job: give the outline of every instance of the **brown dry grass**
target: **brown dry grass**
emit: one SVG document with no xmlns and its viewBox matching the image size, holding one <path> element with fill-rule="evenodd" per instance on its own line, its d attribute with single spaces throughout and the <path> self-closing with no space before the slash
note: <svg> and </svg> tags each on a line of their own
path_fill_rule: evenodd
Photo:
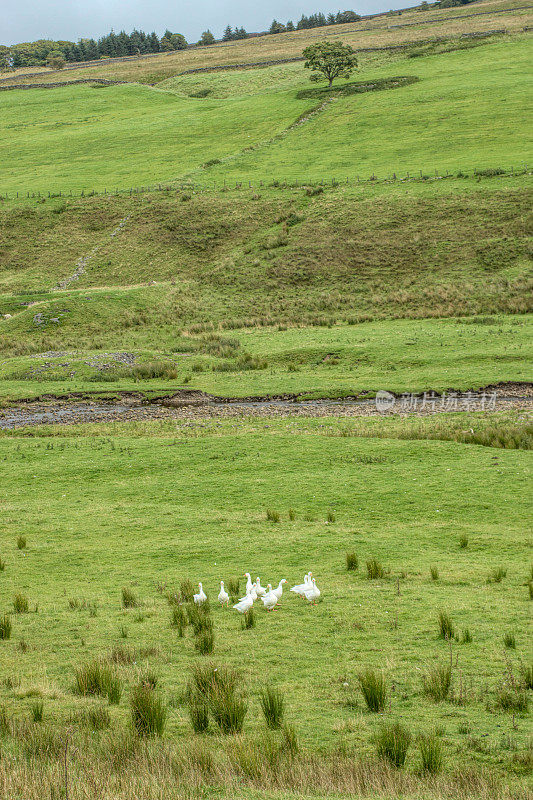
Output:
<svg viewBox="0 0 533 800">
<path fill-rule="evenodd" d="M 109 60 L 91 67 L 71 68 L 57 71 L 35 68 L 13 72 L 6 83 L 31 83 L 37 80 L 27 76 L 27 72 L 39 72 L 39 83 L 58 82 L 95 77 L 146 83 L 156 83 L 189 69 L 266 61 L 297 57 L 306 46 L 325 37 L 339 38 L 357 48 L 386 47 L 436 37 L 452 37 L 475 31 L 481 32 L 504 28 L 511 33 L 519 32 L 531 22 L 531 13 L 527 10 L 513 11 L 513 5 L 519 7 L 525 4 L 518 2 L 514 3 L 489 2 L 477 4 L 473 7 L 433 10 L 425 15 L 414 11 L 406 12 L 399 16 L 385 16 L 344 25 L 312 29 L 221 44 L 214 46 L 162 54 L 157 57 L 146 57 L 124 62 Z M 483 13 L 501 9 L 509 9 L 496 15 Z"/>
<path fill-rule="evenodd" d="M 84 735 L 72 729 L 60 732 L 45 726 L 37 726 L 27 723 L 14 729 L 14 752 L 5 755 L 0 762 L 0 796 L 13 799 L 41 800 L 68 796 L 69 800 L 96 798 L 100 800 L 180 800 L 185 798 L 214 796 L 228 798 L 259 796 L 304 797 L 309 795 L 363 798 L 423 798 L 431 800 L 525 800 L 530 796 L 526 789 L 505 787 L 493 774 L 475 769 L 463 769 L 437 777 L 422 777 L 413 772 L 399 770 L 375 760 L 362 761 L 353 753 L 324 756 L 307 754 L 289 755 L 280 737 L 268 736 L 254 742 L 239 737 L 224 744 L 216 737 L 185 742 L 140 742 L 126 732 Z"/>
</svg>

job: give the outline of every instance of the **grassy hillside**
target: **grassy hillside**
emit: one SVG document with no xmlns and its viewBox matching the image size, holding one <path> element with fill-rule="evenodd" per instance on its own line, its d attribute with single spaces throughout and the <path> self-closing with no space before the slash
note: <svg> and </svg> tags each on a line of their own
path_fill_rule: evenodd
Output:
<svg viewBox="0 0 533 800">
<path fill-rule="evenodd" d="M 354 797 L 377 800 L 530 800 L 531 744 L 529 717 L 531 674 L 528 634 L 533 586 L 527 548 L 530 425 L 524 399 L 513 409 L 428 416 L 287 418 L 264 403 L 265 420 L 238 406 L 232 419 L 201 417 L 188 409 L 159 420 L 30 427 L 0 432 L 0 795 L 11 800 L 162 800 L 312 800 Z M 531 192 L 526 85 L 530 46 L 522 0 L 505 0 L 437 11 L 397 13 L 339 28 L 301 32 L 58 73 L 62 81 L 99 75 L 139 83 L 0 92 L 0 406 L 73 391 L 111 400 L 123 389 L 158 397 L 185 387 L 230 397 L 289 393 L 314 398 L 378 392 L 460 391 L 531 379 Z M 307 44 L 332 35 L 361 47 L 410 46 L 360 53 L 360 71 L 329 93 L 311 84 L 301 63 L 179 76 L 184 69 L 292 57 Z M 281 606 L 269 615 L 258 602 L 250 628 L 216 602 L 220 579 L 241 578 L 235 596 L 243 596 L 245 570 L 267 581 L 298 583 L 311 568 L 323 595 L 314 607 L 285 591 Z M 235 666 L 247 710 L 242 734 L 227 736 L 216 725 L 219 694 L 195 699 L 187 687 L 192 668 L 203 666 L 210 676 Z M 203 582 L 213 608 L 202 639 L 175 623 L 186 613 L 185 581 Z M 135 736 L 135 701 L 160 703 L 167 722 L 161 736 Z M 284 693 L 286 727 L 266 729 L 259 696 L 268 685 Z M 403 769 L 391 764 L 380 742 L 395 722 L 412 738 Z M 368 668 L 385 681 L 386 696 L 377 714 L 364 699 L 361 678 Z M 208 702 L 208 733 L 192 733 Z M 85 680 L 96 661 L 106 686 Z M 500 29 L 508 31 L 477 40 L 461 34 Z M 55 82 L 58 74 L 44 70 L 41 80 Z M 159 190 L 128 191 L 152 183 Z"/>
<path fill-rule="evenodd" d="M 0 184 L 7 189 L 76 190 L 96 188 L 100 191 L 176 178 L 210 158 L 221 157 L 282 130 L 310 105 L 310 101 L 283 94 L 266 109 L 260 98 L 236 98 L 230 103 L 186 99 L 140 86 L 110 87 L 77 86 L 56 89 L 52 92 L 37 90 L 5 93 L 1 96 L 3 143 L 0 147 L 0 158 L 3 165 L 0 175 Z"/>
<path fill-rule="evenodd" d="M 103 373 L 87 364 L 98 350 L 133 351 L 138 363 L 164 359 L 176 381 L 224 395 L 316 391 L 328 394 L 385 387 L 393 389 L 470 388 L 503 380 L 527 380 L 529 318 L 516 316 L 507 325 L 502 314 L 529 312 L 528 210 L 527 177 L 497 177 L 386 185 L 330 188 L 311 196 L 303 189 L 241 190 L 223 193 L 172 192 L 123 197 L 20 201 L 1 210 L 0 313 L 0 333 L 2 394 L 16 396 L 60 390 L 131 387 L 135 372 L 110 369 Z M 400 328 L 374 325 L 366 329 L 361 322 L 406 317 L 394 357 L 389 350 Z M 419 319 L 482 315 L 472 326 L 437 324 Z M 33 354 L 72 350 L 63 367 L 34 358 Z M 357 343 L 369 337 L 379 348 L 362 356 Z M 149 380 L 144 386 L 173 387 L 163 373 L 160 380 Z M 73 280 L 79 259 L 93 252 L 82 273 Z M 301 333 L 289 332 L 294 325 L 303 327 Z M 265 339 L 258 329 L 268 326 Z M 437 348 L 429 346 L 436 334 Z"/>
<path fill-rule="evenodd" d="M 188 82 L 170 81 L 168 92 L 134 86 L 75 86 L 50 90 L 13 91 L 1 94 L 0 192 L 110 191 L 192 176 L 202 183 L 222 185 L 224 179 L 252 181 L 279 179 L 315 180 L 398 173 L 467 170 L 495 167 L 519 168 L 528 157 L 527 126 L 519 114 L 526 101 L 529 39 L 489 42 L 469 49 L 426 55 L 361 61 L 361 69 L 343 89 L 342 81 L 331 94 L 312 87 L 301 63 L 283 69 L 288 79 L 278 84 L 279 67 L 247 71 L 223 79 L 232 89 L 220 98 L 220 75 L 203 76 L 198 89 L 187 94 Z M 348 91 L 354 82 L 367 84 L 404 75 L 418 82 L 398 88 L 352 94 Z M 320 107 L 321 112 L 287 131 L 303 112 Z M 223 162 L 207 170 L 202 166 L 214 161 Z M 208 92 L 203 100 L 189 95 Z M 322 143 L 317 154 L 312 146 L 315 141 Z"/>
<path fill-rule="evenodd" d="M 156 83 L 187 70 L 236 64 L 255 63 L 299 56 L 304 47 L 318 40 L 340 38 L 357 49 L 395 46 L 408 42 L 416 43 L 426 39 L 453 37 L 504 29 L 515 35 L 531 24 L 531 10 L 523 0 L 490 0 L 463 7 L 455 7 L 422 13 L 416 10 L 387 13 L 373 19 L 342 25 L 304 30 L 271 36 L 267 36 L 162 54 L 155 57 L 132 58 L 126 61 L 104 60 L 95 65 L 80 68 L 73 64 L 61 71 L 51 71 L 45 68 L 30 68 L 3 75 L 6 83 L 35 82 L 35 77 L 25 77 L 27 73 L 39 73 L 37 80 L 41 82 L 65 81 L 79 78 L 96 77 L 145 83 Z"/>
<path fill-rule="evenodd" d="M 334 424 L 260 422 L 216 425 L 100 429 L 87 438 L 73 429 L 67 437 L 0 438 L 0 456 L 9 467 L 1 491 L 0 549 L 6 566 L 0 577 L 0 609 L 8 612 L 16 592 L 27 595 L 32 613 L 12 614 L 13 638 L 1 642 L 3 679 L 0 697 L 8 716 L 22 721 L 2 738 L 6 746 L 0 766 L 3 784 L 12 788 L 24 779 L 13 767 L 22 752 L 38 748 L 43 736 L 55 748 L 55 732 L 70 719 L 72 780 L 84 787 L 93 769 L 76 755 L 83 740 L 83 709 L 100 707 L 102 701 L 73 694 L 74 668 L 99 656 L 109 661 L 114 648 L 124 693 L 119 705 L 109 705 L 111 736 L 127 728 L 129 695 L 142 670 L 156 673 L 160 695 L 171 705 L 165 738 L 175 754 L 177 741 L 187 754 L 191 728 L 183 693 L 191 665 L 206 659 L 195 652 L 191 629 L 179 639 L 165 597 L 185 579 L 202 580 L 215 605 L 218 582 L 249 570 L 270 582 L 286 577 L 291 585 L 312 568 L 323 591 L 323 602 L 314 608 L 284 594 L 282 606 L 271 615 L 258 610 L 254 629 L 242 630 L 234 611 L 214 608 L 215 651 L 212 658 L 243 670 L 250 705 L 243 742 L 262 741 L 264 725 L 258 702 L 259 689 L 268 682 L 287 692 L 287 721 L 295 725 L 303 752 L 337 753 L 340 763 L 324 794 L 336 787 L 344 793 L 345 758 L 355 760 L 373 754 L 372 736 L 384 721 L 400 721 L 415 733 L 438 729 L 448 776 L 455 770 L 488 768 L 502 775 L 510 769 L 517 791 L 527 769 L 527 717 L 500 710 L 497 704 L 509 665 L 518 680 L 521 660 L 527 660 L 528 566 L 523 530 L 527 519 L 525 454 L 446 442 L 379 440 L 347 436 Z M 383 716 L 366 711 L 356 676 L 366 667 L 383 669 L 390 697 Z M 453 663 L 453 693 L 439 704 L 423 693 L 421 675 L 451 659 Z M 213 735 L 197 741 L 218 760 L 230 757 L 233 745 L 226 737 Z M 449 612 L 459 638 L 451 644 L 438 638 L 438 612 Z M 54 749 L 44 762 L 36 751 L 34 770 L 44 769 L 46 783 L 56 784 Z M 92 733 L 84 746 L 88 753 L 105 752 L 110 733 Z M 45 722 L 23 731 L 36 699 L 42 698 Z M 365 563 L 375 557 L 387 571 L 383 579 L 368 580 Z M 121 609 L 121 588 L 130 587 L 140 604 L 135 608 Z M 415 781 L 420 759 L 414 741 L 405 770 Z M 242 776 L 254 786 L 269 786 L 269 771 Z M 345 552 L 356 552 L 360 569 L 346 572 Z M 506 650 L 502 641 L 507 632 L 516 636 L 516 650 Z M 278 524 L 266 521 L 267 507 L 281 514 Z M 143 768 L 132 750 L 129 775 Z M 489 576 L 500 567 L 507 573 L 496 583 Z M 224 778 L 217 772 L 203 780 L 214 785 Z M 26 536 L 26 549 L 16 549 L 18 535 Z M 155 770 L 162 752 L 144 769 Z M 419 785 L 413 796 L 431 796 Z M 490 796 L 503 796 L 495 783 Z M 108 758 L 103 773 L 114 770 Z M 466 629 L 473 641 L 464 643 Z"/>
<path fill-rule="evenodd" d="M 74 329 L 62 339 L 53 337 L 37 342 L 34 348 L 43 355 L 11 357 L 0 364 L 0 398 L 4 399 L 79 391 L 111 393 L 119 388 L 172 393 L 181 385 L 225 396 L 256 396 L 299 392 L 333 397 L 385 389 L 396 392 L 413 392 L 475 389 L 501 381 L 527 381 L 530 377 L 531 317 L 507 315 L 446 320 L 398 321 L 277 330 L 271 328 L 239 330 L 224 335 L 180 336 L 170 330 L 148 325 L 118 334 L 104 333 L 118 310 L 108 296 L 109 316 L 94 319 L 92 325 L 100 325 L 100 336 L 90 344 L 86 338 L 90 330 L 78 321 L 78 337 Z M 125 367 L 120 364 L 120 353 L 125 350 L 134 357 L 134 366 Z"/>
</svg>

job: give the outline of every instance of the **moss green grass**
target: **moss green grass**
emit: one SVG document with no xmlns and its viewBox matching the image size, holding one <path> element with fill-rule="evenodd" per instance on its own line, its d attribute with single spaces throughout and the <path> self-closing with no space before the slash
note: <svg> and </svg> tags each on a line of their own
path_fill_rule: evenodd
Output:
<svg viewBox="0 0 533 800">
<path fill-rule="evenodd" d="M 257 695 L 266 678 L 287 692 L 287 718 L 296 723 L 304 746 L 332 749 L 343 743 L 367 754 L 379 719 L 347 701 L 356 695 L 356 675 L 366 665 L 385 670 L 389 686 L 393 685 L 392 715 L 419 731 L 441 726 L 447 762 L 505 767 L 511 755 L 501 748 L 501 736 L 512 735 L 519 751 L 527 747 L 527 719 L 491 710 L 490 700 L 506 669 L 501 623 L 517 632 L 517 652 L 510 657 L 516 670 L 525 657 L 529 606 L 527 591 L 527 453 L 446 442 L 343 437 L 336 422 L 321 422 L 269 421 L 143 426 L 144 435 L 129 436 L 126 428 L 92 428 L 90 438 L 73 429 L 67 437 L 5 436 L 0 439 L 3 470 L 0 546 L 6 567 L 0 578 L 0 609 L 8 612 L 15 592 L 24 592 L 38 612 L 13 616 L 13 638 L 1 643 L 3 677 L 16 676 L 15 687 L 2 683 L 0 698 L 15 715 L 26 714 L 33 687 L 44 696 L 47 718 L 60 726 L 81 702 L 70 690 L 74 667 L 123 643 L 132 648 L 154 648 L 142 662 L 156 670 L 167 701 L 181 694 L 190 664 L 199 660 L 190 637 L 179 639 L 170 625 L 170 609 L 157 587 L 176 589 L 181 579 L 202 580 L 214 603 L 218 580 L 250 570 L 269 582 L 284 577 L 295 584 L 311 568 L 323 592 L 323 601 L 313 609 L 289 594 L 273 615 L 259 613 L 255 629 L 242 631 L 235 612 L 214 607 L 216 659 L 244 669 L 254 711 L 245 722 L 250 736 L 260 729 Z M 467 645 L 452 643 L 456 692 L 462 679 L 467 702 L 435 704 L 423 695 L 419 675 L 427 665 L 449 661 L 449 645 L 438 638 L 438 612 L 446 608 L 458 630 L 469 627 L 474 641 Z M 364 570 L 346 572 L 345 551 L 357 551 L 361 565 L 374 556 L 390 571 L 384 580 L 369 581 Z M 188 714 L 177 702 L 167 723 L 168 737 L 189 735 Z M 143 605 L 134 609 L 121 608 L 121 589 L 131 586 Z M 503 565 L 508 572 L 501 584 L 486 583 L 490 569 Z M 126 699 L 112 711 L 113 726 L 126 724 Z M 470 726 L 488 747 L 476 750 L 462 730 Z M 128 695 L 137 667 L 122 667 Z M 266 521 L 266 507 L 280 512 L 280 524 Z M 17 551 L 16 535 L 26 535 L 27 550 Z M 430 581 L 429 566 L 438 565 L 439 582 Z M 68 598 L 79 598 L 82 609 L 71 609 Z M 460 534 L 468 535 L 468 549 L 460 548 Z M 22 654 L 17 644 L 22 638 L 29 647 Z"/>
</svg>

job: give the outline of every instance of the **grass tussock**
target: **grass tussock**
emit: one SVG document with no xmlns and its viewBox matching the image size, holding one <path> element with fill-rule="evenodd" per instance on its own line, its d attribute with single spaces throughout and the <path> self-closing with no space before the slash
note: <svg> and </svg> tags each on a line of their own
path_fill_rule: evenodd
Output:
<svg viewBox="0 0 533 800">
<path fill-rule="evenodd" d="M 521 674 L 522 682 L 524 686 L 527 690 L 533 690 L 533 662 L 528 665 L 521 665 Z"/>
<path fill-rule="evenodd" d="M 195 591 L 194 587 L 192 583 L 189 579 L 185 579 L 180 582 L 180 599 L 182 603 L 192 603 Z"/>
<path fill-rule="evenodd" d="M 248 708 L 248 706 L 244 698 L 232 691 L 223 690 L 219 688 L 211 694 L 210 705 L 211 713 L 222 734 L 232 734 L 241 733 Z"/>
<path fill-rule="evenodd" d="M 367 575 L 369 580 L 381 579 L 385 577 L 385 571 L 382 565 L 376 558 L 371 558 L 373 559 L 368 560 L 366 565 L 367 567 Z"/>
<path fill-rule="evenodd" d="M 102 660 L 97 660 L 85 663 L 75 669 L 75 680 L 73 690 L 75 694 L 82 696 L 96 696 L 94 695 L 106 696 L 110 704 L 119 704 L 122 692 L 122 683 L 119 677 L 112 667 L 107 664 Z"/>
<path fill-rule="evenodd" d="M 505 578 L 507 574 L 507 570 L 501 566 L 496 568 L 491 571 L 487 580 L 487 583 L 501 583 L 504 578 Z"/>
<path fill-rule="evenodd" d="M 354 571 L 358 569 L 359 563 L 357 555 L 355 552 L 346 552 L 346 569 L 349 571 Z"/>
<path fill-rule="evenodd" d="M 436 702 L 440 702 L 448 698 L 450 692 L 452 680 L 452 673 L 450 665 L 440 665 L 430 668 L 421 678 L 424 694 Z"/>
<path fill-rule="evenodd" d="M 440 739 L 435 732 L 427 734 L 421 734 L 418 738 L 418 745 L 420 754 L 422 770 L 427 773 L 435 775 L 441 772 L 443 764 L 442 744 Z"/>
<path fill-rule="evenodd" d="M 213 630 L 203 630 L 195 637 L 195 641 L 194 645 L 196 650 L 202 655 L 208 655 L 212 653 L 214 649 L 215 638 Z"/>
<path fill-rule="evenodd" d="M 260 693 L 259 697 L 261 709 L 263 713 L 267 727 L 273 730 L 280 729 L 283 724 L 285 709 L 285 699 L 283 694 L 280 690 L 270 686 L 266 686 Z"/>
<path fill-rule="evenodd" d="M 131 589 L 127 587 L 123 587 L 121 595 L 122 597 L 122 604 L 123 608 L 134 608 L 138 606 L 139 602 L 137 597 L 135 593 Z"/>
<path fill-rule="evenodd" d="M 188 616 L 183 606 L 179 604 L 173 604 L 171 614 L 171 626 L 177 629 L 178 635 L 181 639 L 184 637 L 186 628 L 188 624 Z"/>
<path fill-rule="evenodd" d="M 451 640 L 454 636 L 455 629 L 452 620 L 450 616 L 447 612 L 441 611 L 438 615 L 439 637 L 445 640 Z"/>
<path fill-rule="evenodd" d="M 100 731 L 105 730 L 111 727 L 111 716 L 107 707 L 99 704 L 100 705 L 91 706 L 81 710 L 73 717 L 73 721 L 79 725 L 95 731 Z"/>
<path fill-rule="evenodd" d="M 237 671 L 223 665 L 219 666 L 209 663 L 202 665 L 193 665 L 191 678 L 187 690 L 190 703 L 204 703 L 208 706 L 211 717 L 220 730 L 222 734 L 236 734 L 242 731 L 248 707 L 244 694 L 244 689 L 241 676 Z"/>
<path fill-rule="evenodd" d="M 241 629 L 244 630 L 250 629 L 255 627 L 256 623 L 256 618 L 254 608 L 252 607 L 242 616 L 241 621 Z"/>
<path fill-rule="evenodd" d="M 189 697 L 188 708 L 191 725 L 195 733 L 201 734 L 206 732 L 209 727 L 209 706 L 205 699 L 199 696 L 195 696 L 190 698 Z"/>
<path fill-rule="evenodd" d="M 412 740 L 412 736 L 408 729 L 399 723 L 389 723 L 383 725 L 375 736 L 374 739 L 376 750 L 379 757 L 393 764 L 396 768 L 400 768 L 404 766 L 409 748 Z"/>
<path fill-rule="evenodd" d="M 26 595 L 22 593 L 16 593 L 14 597 L 13 603 L 14 613 L 28 613 L 29 609 L 29 601 Z"/>
<path fill-rule="evenodd" d="M 12 628 L 12 624 L 10 618 L 6 613 L 0 619 L 0 640 L 7 640 L 11 638 Z"/>
<path fill-rule="evenodd" d="M 473 641 L 473 637 L 471 632 L 470 629 L 466 628 L 462 631 L 461 639 L 461 643 L 464 644 L 468 644 L 472 642 Z"/>
<path fill-rule="evenodd" d="M 25 536 L 21 535 L 20 534 L 17 538 L 17 548 L 20 550 L 26 549 L 27 545 L 27 541 Z"/>
<path fill-rule="evenodd" d="M 516 649 L 516 638 L 513 632 L 508 632 L 504 635 L 503 640 L 505 648 L 512 649 Z"/>
<path fill-rule="evenodd" d="M 388 697 L 386 681 L 383 672 L 378 671 L 371 668 L 367 668 L 358 675 L 360 688 L 368 710 L 374 713 L 380 713 L 384 711 Z"/>
<path fill-rule="evenodd" d="M 130 700 L 132 727 L 138 736 L 162 736 L 165 726 L 167 713 L 166 708 L 161 698 L 151 686 L 145 682 L 141 682 L 132 689 Z"/>
</svg>

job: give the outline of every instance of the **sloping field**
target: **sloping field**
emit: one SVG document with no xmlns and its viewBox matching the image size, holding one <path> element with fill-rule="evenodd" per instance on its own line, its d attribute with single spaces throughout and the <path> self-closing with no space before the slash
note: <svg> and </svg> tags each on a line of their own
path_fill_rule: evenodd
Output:
<svg viewBox="0 0 533 800">
<path fill-rule="evenodd" d="M 280 68 L 272 68 L 272 81 L 253 70 L 240 73 L 231 97 L 203 99 L 136 86 L 73 86 L 46 91 L 30 90 L 1 93 L 0 192 L 111 191 L 194 176 L 201 183 L 222 187 L 224 179 L 257 182 L 278 179 L 316 180 L 398 173 L 484 169 L 491 167 L 519 168 L 528 158 L 530 139 L 521 111 L 527 100 L 527 69 L 531 51 L 528 38 L 508 41 L 494 41 L 475 48 L 413 58 L 401 58 L 364 67 L 344 90 L 342 82 L 330 96 L 310 87 L 307 73 L 299 63 L 288 70 L 291 87 L 279 92 L 271 86 Z M 372 91 L 374 82 L 404 75 L 417 83 Z M 283 134 L 304 112 L 315 108 L 321 111 Z M 370 88 L 362 94 L 348 92 L 355 81 Z M 201 87 L 209 93 L 211 76 L 203 76 Z M 223 162 L 207 170 L 201 166 L 217 160 Z M 212 77 L 215 90 L 220 76 Z M 180 90 L 179 80 L 170 87 Z"/>
<path fill-rule="evenodd" d="M 531 24 L 532 6 L 527 0 L 494 0 L 471 5 L 421 13 L 416 11 L 396 12 L 360 22 L 248 39 L 153 56 L 120 60 L 107 60 L 87 66 L 79 67 L 72 65 L 61 71 L 52 71 L 45 69 L 24 69 L 4 76 L 4 84 L 27 82 L 36 82 L 34 77 L 24 77 L 29 72 L 38 73 L 38 82 L 53 82 L 71 80 L 76 78 L 99 77 L 146 83 L 156 83 L 187 70 L 237 64 L 254 63 L 300 56 L 302 49 L 315 41 L 340 38 L 357 49 L 394 46 L 408 42 L 416 42 L 426 39 L 445 37 L 504 29 L 512 33 L 518 33 Z"/>
<path fill-rule="evenodd" d="M 0 91 L 0 799 L 5 800 L 340 800 L 531 800 L 531 614 L 533 575 L 528 553 L 531 379 L 531 207 L 529 99 L 530 11 L 517 0 L 388 15 L 343 26 L 41 74 L 43 83 L 99 76 L 128 84 Z M 298 57 L 305 45 L 328 36 L 360 48 L 359 71 L 327 92 L 311 83 L 301 63 L 179 75 L 188 69 Z M 216 601 L 222 579 L 235 602 L 243 595 L 248 570 L 265 585 L 287 579 L 280 606 L 269 614 L 258 600 L 246 619 Z M 395 406 L 386 417 L 372 399 L 380 389 L 397 394 L 467 392 L 453 405 Z M 287 590 L 311 569 L 323 594 L 314 606 Z M 201 580 L 211 607 L 200 612 L 190 598 Z M 473 405 L 470 389 L 495 393 L 493 406 Z M 6 82 L 36 81 L 25 71 Z"/>
</svg>

